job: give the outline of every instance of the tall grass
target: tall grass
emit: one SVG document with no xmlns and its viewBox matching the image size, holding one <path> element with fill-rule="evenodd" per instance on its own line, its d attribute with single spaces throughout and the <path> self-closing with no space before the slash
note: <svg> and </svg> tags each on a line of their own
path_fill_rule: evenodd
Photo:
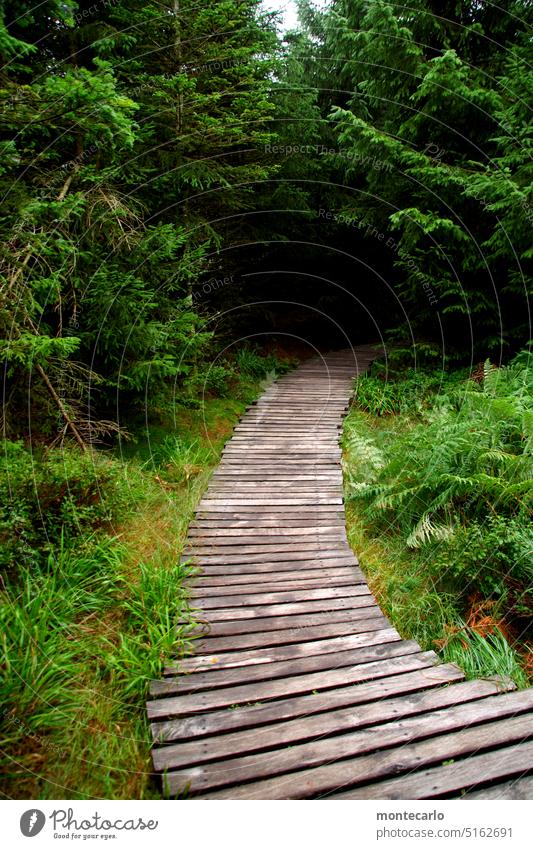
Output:
<svg viewBox="0 0 533 849">
<path fill-rule="evenodd" d="M 186 581 L 191 569 L 179 562 L 186 528 L 222 448 L 245 404 L 260 391 L 261 380 L 244 376 L 232 398 L 214 397 L 179 407 L 173 419 L 133 432 L 134 439 L 113 453 L 92 451 L 83 456 L 76 448 L 32 450 L 20 442 L 5 442 L 0 467 L 0 493 L 4 507 L 0 513 L 0 542 L 4 543 L 0 592 L 0 623 L 4 665 L 0 682 L 2 792 L 13 798 L 159 798 L 161 789 L 151 779 L 150 740 L 145 708 L 149 680 L 160 676 L 165 660 L 190 652 L 195 622 L 188 605 Z"/>
<path fill-rule="evenodd" d="M 162 556 L 130 566 L 131 552 L 115 538 L 92 536 L 79 540 L 76 547 L 59 546 L 42 565 L 22 563 L 4 582 L 0 615 L 5 669 L 0 689 L 3 707 L 2 766 L 5 794 L 16 797 L 127 798 L 151 795 L 148 739 L 144 707 L 149 679 L 159 675 L 165 657 L 184 653 L 191 647 L 190 631 L 194 623 L 189 613 L 184 583 L 188 569 L 179 563 L 179 549 L 176 545 L 174 562 Z M 139 521 L 146 520 L 141 508 L 133 513 Z"/>
</svg>

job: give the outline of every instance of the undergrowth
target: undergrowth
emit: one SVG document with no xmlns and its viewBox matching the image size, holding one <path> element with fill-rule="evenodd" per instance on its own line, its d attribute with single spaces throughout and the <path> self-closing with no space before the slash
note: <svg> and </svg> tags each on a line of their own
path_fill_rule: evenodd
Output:
<svg viewBox="0 0 533 849">
<path fill-rule="evenodd" d="M 237 359 L 241 371 L 232 371 L 232 398 L 206 392 L 198 403 L 182 402 L 130 428 L 130 439 L 112 451 L 92 450 L 83 455 L 77 447 L 33 449 L 19 441 L 2 443 L 0 532 L 2 576 L 0 618 L 4 664 L 0 693 L 2 705 L 2 793 L 10 798 L 160 798 L 160 787 L 151 779 L 150 736 L 145 716 L 148 681 L 161 675 L 163 661 L 190 651 L 193 623 L 183 582 L 191 568 L 180 564 L 180 554 L 189 520 L 236 420 L 273 372 L 276 361 L 251 350 Z"/>
<path fill-rule="evenodd" d="M 365 550 L 370 552 L 370 581 L 374 581 L 382 604 L 403 636 L 415 637 L 426 648 L 440 646 L 446 658 L 458 660 L 468 674 L 505 674 L 522 686 L 527 679 L 520 664 L 528 653 L 533 589 L 533 527 L 530 520 L 533 497 L 533 375 L 526 351 L 506 367 L 495 368 L 488 362 L 473 376 L 407 372 L 387 381 L 379 365 L 372 374 L 359 379 L 355 404 L 344 425 L 345 479 L 350 535 L 355 549 L 360 549 L 364 566 Z"/>
</svg>

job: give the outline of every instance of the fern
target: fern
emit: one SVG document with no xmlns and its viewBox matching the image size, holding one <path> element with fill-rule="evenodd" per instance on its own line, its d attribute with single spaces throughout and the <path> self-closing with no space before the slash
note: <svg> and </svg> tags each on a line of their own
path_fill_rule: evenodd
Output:
<svg viewBox="0 0 533 849">
<path fill-rule="evenodd" d="M 439 395 L 434 392 L 432 405 L 428 410 L 411 401 L 409 416 L 395 416 L 403 425 L 396 430 L 380 428 L 375 435 L 369 433 L 368 419 L 361 413 L 349 416 L 345 435 L 347 498 L 364 503 L 368 520 L 382 524 L 384 530 L 393 527 L 399 530 L 407 547 L 421 550 L 459 546 L 453 557 L 461 558 L 460 542 L 470 527 L 476 528 L 469 569 L 477 582 L 501 594 L 505 592 L 505 574 L 520 574 L 518 585 L 530 587 L 533 577 L 525 577 L 527 557 L 520 556 L 520 564 L 509 563 L 499 576 L 490 565 L 498 550 L 515 551 L 517 545 L 531 547 L 530 512 L 533 502 L 533 379 L 527 355 L 521 354 L 508 367 L 496 368 L 488 362 L 484 363 L 482 384 L 470 380 L 445 384 L 445 391 Z M 376 390 L 376 378 L 363 392 L 365 408 L 371 407 L 369 392 Z M 401 397 L 403 381 L 393 381 L 390 396 Z M 485 526 L 492 541 L 485 549 L 482 541 Z M 427 383 L 418 379 L 419 393 L 426 393 Z M 498 534 L 490 523 L 495 517 L 500 522 Z M 412 385 L 412 375 L 407 375 L 407 388 Z M 375 412 L 380 413 L 379 405 L 374 404 Z M 512 526 L 512 537 L 505 529 Z M 524 528 L 521 538 L 517 528 Z"/>
</svg>

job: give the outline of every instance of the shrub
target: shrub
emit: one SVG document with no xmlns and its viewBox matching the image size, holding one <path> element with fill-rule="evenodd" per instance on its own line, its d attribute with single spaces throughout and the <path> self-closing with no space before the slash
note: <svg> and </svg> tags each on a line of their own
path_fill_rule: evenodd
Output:
<svg viewBox="0 0 533 849">
<path fill-rule="evenodd" d="M 115 516 L 128 505 L 129 488 L 124 472 L 115 460 L 96 453 L 81 454 L 77 448 L 46 449 L 36 454 L 25 448 L 21 441 L 14 442 L 5 440 L 2 444 L 2 458 L 0 463 L 0 568 L 6 568 L 18 562 L 42 562 L 53 548 L 62 538 L 66 540 L 91 531 L 110 521 L 112 504 Z"/>
<path fill-rule="evenodd" d="M 290 366 L 285 362 L 280 360 L 273 354 L 264 355 L 259 351 L 253 348 L 243 347 L 238 350 L 235 356 L 235 368 L 240 374 L 259 379 L 271 374 L 285 372 Z"/>
<path fill-rule="evenodd" d="M 211 393 L 224 397 L 228 394 L 230 387 L 230 383 L 234 376 L 233 371 L 229 365 L 210 365 L 201 376 L 201 379 L 204 392 Z"/>
<path fill-rule="evenodd" d="M 484 523 L 477 520 L 456 527 L 450 539 L 436 547 L 428 558 L 428 565 L 435 577 L 460 583 L 465 589 L 475 590 L 483 595 L 505 601 L 511 591 L 513 600 L 512 604 L 517 613 L 522 613 L 529 593 L 533 593 L 533 586 L 531 565 L 533 561 L 533 528 L 527 518 L 508 518 L 491 514 Z M 517 594 L 515 587 L 521 587 Z"/>
<path fill-rule="evenodd" d="M 430 407 L 437 393 L 450 391 L 463 377 L 463 373 L 446 374 L 441 371 L 426 372 L 410 368 L 398 374 L 388 371 L 382 363 L 376 363 L 372 369 L 372 373 L 359 378 L 356 385 L 355 402 L 358 408 L 375 416 L 381 416 L 401 414 L 421 414 Z"/>
</svg>

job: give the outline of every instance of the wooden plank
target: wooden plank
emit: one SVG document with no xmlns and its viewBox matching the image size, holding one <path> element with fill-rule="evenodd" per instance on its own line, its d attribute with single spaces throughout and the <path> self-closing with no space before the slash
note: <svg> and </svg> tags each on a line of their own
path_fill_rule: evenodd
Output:
<svg viewBox="0 0 533 849">
<path fill-rule="evenodd" d="M 363 574 L 356 566 L 356 559 L 349 554 L 342 554 L 342 552 L 332 550 L 328 552 L 321 551 L 313 552 L 273 552 L 266 554 L 250 554 L 240 557 L 234 556 L 199 556 L 193 565 L 203 569 L 208 575 L 209 568 L 224 565 L 231 571 L 233 567 L 244 566 L 249 569 L 252 565 L 255 570 L 256 565 L 268 564 L 276 568 L 278 563 L 291 565 L 294 570 L 300 565 L 304 568 L 309 564 L 315 562 L 322 562 L 325 566 L 344 565 L 352 566 L 354 570 L 354 583 L 360 584 L 365 582 Z M 181 558 L 183 563 L 190 562 L 190 558 Z"/>
<path fill-rule="evenodd" d="M 309 481 L 297 482 L 289 480 L 265 480 L 249 481 L 238 479 L 236 481 L 228 484 L 228 480 L 212 482 L 208 491 L 218 492 L 232 492 L 245 493 L 251 495 L 262 492 L 266 494 L 277 493 L 290 497 L 304 493 L 315 494 L 323 492 L 329 494 L 342 490 L 342 481 L 338 480 L 324 481 Z"/>
<path fill-rule="evenodd" d="M 284 468 L 277 465 L 269 470 L 269 479 L 276 480 L 280 479 L 285 480 L 308 481 L 335 480 L 342 480 L 342 473 L 339 467 L 332 464 L 322 466 L 311 463 L 307 463 L 299 470 Z M 246 466 L 240 469 L 235 469 L 229 464 L 224 463 L 217 467 L 211 476 L 211 480 L 218 480 L 231 481 L 240 476 L 244 481 L 249 477 L 256 480 L 265 480 L 253 468 L 249 470 Z"/>
<path fill-rule="evenodd" d="M 334 413 L 330 414 L 323 413 L 318 416 L 315 414 L 305 414 L 301 411 L 294 410 L 292 416 L 292 424 L 302 428 L 312 429 L 321 425 L 326 426 L 332 430 L 339 429 L 342 422 L 342 417 Z M 278 414 L 273 410 L 269 413 L 265 411 L 261 414 L 248 414 L 243 421 L 261 426 L 266 421 L 275 426 L 284 427 L 287 425 L 287 416 Z"/>
<path fill-rule="evenodd" d="M 328 544 L 328 551 L 324 552 L 318 543 L 306 546 L 303 551 L 293 550 L 282 545 L 262 546 L 256 546 L 260 550 L 254 551 L 250 545 L 250 550 L 239 553 L 230 546 L 224 547 L 203 548 L 199 551 L 195 549 L 189 552 L 184 552 L 182 560 L 193 558 L 199 563 L 205 564 L 206 568 L 210 565 L 250 563 L 252 567 L 255 562 L 269 562 L 273 563 L 277 560 L 299 562 L 315 558 L 322 558 L 326 561 L 338 557 L 350 558 L 350 553 L 346 546 L 332 539 Z M 355 565 L 355 561 L 351 562 Z"/>
<path fill-rule="evenodd" d="M 365 646 L 381 644 L 400 640 L 400 635 L 391 627 L 361 634 L 354 634 L 341 637 L 307 641 L 303 636 L 302 641 L 293 644 L 266 649 L 246 650 L 210 655 L 199 655 L 181 660 L 178 668 L 182 671 L 203 671 L 207 668 L 227 668 L 233 666 L 243 666 L 267 663 L 280 660 L 284 660 L 316 654 L 327 654 L 332 652 Z"/>
<path fill-rule="evenodd" d="M 461 794 L 460 799 L 469 801 L 478 799 L 491 800 L 511 799 L 516 800 L 533 800 L 533 775 L 525 777 L 521 777 L 489 787 L 479 790 L 473 789 Z M 485 776 L 484 764 L 479 765 L 482 771 L 477 774 Z M 503 777 L 500 772 L 496 778 Z M 530 772 L 532 767 L 527 768 Z M 522 771 L 523 770 L 519 770 L 519 775 Z"/>
<path fill-rule="evenodd" d="M 272 563 L 253 563 L 253 577 L 260 581 L 262 580 L 261 575 L 266 576 L 265 580 L 283 580 L 286 573 L 297 572 L 301 574 L 308 573 L 316 574 L 317 571 L 324 570 L 349 569 L 353 577 L 355 583 L 363 583 L 361 571 L 350 556 L 338 558 L 333 558 L 325 560 L 315 559 L 303 561 L 276 561 Z M 201 577 L 229 577 L 250 574 L 250 566 L 246 564 L 209 564 L 197 568 L 196 584 L 201 586 Z"/>
<path fill-rule="evenodd" d="M 334 565 L 351 565 L 355 566 L 356 562 L 354 557 L 343 549 L 338 548 L 325 551 L 320 549 L 301 552 L 271 551 L 266 553 L 235 555 L 224 554 L 216 555 L 195 555 L 195 563 L 206 567 L 210 565 L 222 565 L 235 566 L 241 564 L 275 563 L 280 562 L 293 563 L 293 568 L 296 568 L 296 563 L 300 562 L 302 565 L 313 560 L 322 560 L 325 564 Z M 181 562 L 187 562 L 191 558 L 183 557 Z M 358 582 L 364 582 L 363 578 Z"/>
<path fill-rule="evenodd" d="M 302 639 L 313 640 L 329 637 L 337 637 L 383 629 L 391 625 L 381 612 L 376 611 L 372 616 L 345 623 L 335 623 L 303 627 L 291 625 L 287 628 L 262 632 L 252 632 L 247 634 L 216 638 L 209 635 L 195 642 L 195 651 L 208 654 L 254 647 L 260 648 L 268 646 L 288 645 L 294 642 L 301 642 Z"/>
<path fill-rule="evenodd" d="M 267 532 L 277 533 L 279 529 L 290 531 L 297 528 L 313 531 L 321 528 L 316 519 L 308 519 L 298 515 L 293 518 L 278 515 L 274 518 L 268 518 L 263 514 L 256 514 L 256 519 L 234 519 L 226 514 L 223 518 L 209 518 L 192 520 L 190 528 L 195 530 L 210 529 L 231 530 L 239 529 L 255 531 L 265 528 L 271 529 Z M 339 528 L 346 529 L 344 520 L 339 514 L 338 518 L 326 517 L 324 527 L 333 527 L 338 530 Z"/>
<path fill-rule="evenodd" d="M 354 650 L 350 649 L 323 655 L 316 655 L 258 665 L 254 667 L 239 667 L 180 675 L 177 667 L 169 666 L 164 668 L 165 681 L 173 677 L 176 689 L 171 692 L 179 695 L 226 686 L 248 684 L 254 681 L 266 681 L 273 678 L 285 678 L 325 670 L 337 670 L 343 667 L 369 663 L 373 661 L 416 654 L 424 659 L 424 663 L 419 663 L 416 668 L 438 662 L 436 656 L 430 652 L 420 653 L 420 648 L 415 641 L 403 641 L 403 644 L 391 643 L 376 647 L 365 647 Z M 168 692 L 159 694 L 154 684 L 154 695 L 168 695 Z"/>
<path fill-rule="evenodd" d="M 232 539 L 241 539 L 244 543 L 258 535 L 271 538 L 291 542 L 294 536 L 301 538 L 306 537 L 308 542 L 314 539 L 314 534 L 321 540 L 333 535 L 345 535 L 341 539 L 346 544 L 346 529 L 341 520 L 329 517 L 323 520 L 323 524 L 318 523 L 314 520 L 306 520 L 300 516 L 293 519 L 284 519 L 282 515 L 277 518 L 263 518 L 259 513 L 256 518 L 240 519 L 234 519 L 226 514 L 226 519 L 200 519 L 196 520 L 192 529 L 195 532 L 188 537 L 187 544 L 192 547 L 206 535 L 209 539 L 217 538 L 221 540 L 230 539 L 230 545 Z"/>
<path fill-rule="evenodd" d="M 235 545 L 229 542 L 225 545 L 214 544 L 210 545 L 204 544 L 200 541 L 195 541 L 193 549 L 184 549 L 184 556 L 193 555 L 197 557 L 207 556 L 211 558 L 219 555 L 226 559 L 232 559 L 233 555 L 261 554 L 284 553 L 294 553 L 317 552 L 322 553 L 322 549 L 326 546 L 329 551 L 335 551 L 336 553 L 349 554 L 351 550 L 347 542 L 336 538 L 324 541 L 310 539 L 306 537 L 304 542 L 295 542 L 286 538 L 271 539 L 266 543 L 257 543 L 249 541 L 244 542 L 240 545 Z"/>
<path fill-rule="evenodd" d="M 287 622 L 290 621 L 291 627 L 298 627 L 305 628 L 321 624 L 353 622 L 370 617 L 382 610 L 374 603 L 364 607 L 306 614 L 294 615 L 287 617 L 279 616 L 255 618 L 250 620 L 243 620 L 215 622 L 206 622 L 204 626 L 200 626 L 199 633 L 217 637 L 243 634 L 261 631 L 279 630 L 287 627 Z"/>
<path fill-rule="evenodd" d="M 297 433 L 292 433 L 288 435 L 270 433 L 270 434 L 261 431 L 261 433 L 234 433 L 228 445 L 243 446 L 247 448 L 250 446 L 258 448 L 262 446 L 266 446 L 276 448 L 282 448 L 285 446 L 291 449 L 295 447 L 300 448 L 311 448 L 318 449 L 336 447 L 339 443 L 339 433 L 324 434 L 316 433 L 309 436 L 302 436 Z"/>
<path fill-rule="evenodd" d="M 214 710 L 210 713 L 198 713 L 193 710 L 187 719 L 181 712 L 183 697 L 156 699 L 149 703 L 149 718 L 157 720 L 166 717 L 178 716 L 173 725 L 173 739 L 184 739 L 251 727 L 362 703 L 369 698 L 368 690 L 346 685 L 346 683 L 366 682 L 436 665 L 435 655 L 431 652 L 421 653 L 411 641 L 407 647 L 401 644 L 366 647 L 366 655 L 361 649 L 357 657 L 368 657 L 368 662 L 360 662 L 348 668 L 351 672 L 347 673 L 342 669 L 325 670 L 331 674 L 307 676 L 299 675 L 284 679 L 281 685 L 270 682 L 274 685 L 266 691 L 276 700 L 265 704 L 250 703 L 250 690 L 235 686 L 227 688 L 226 697 L 222 699 L 222 706 L 226 709 L 228 698 L 242 701 L 229 701 L 229 705 L 240 705 L 238 711 Z M 156 722 L 155 732 L 160 735 L 163 729 Z M 275 697 L 277 685 L 283 691 Z M 321 687 L 328 692 L 314 694 Z M 337 679 L 332 678 L 333 673 L 337 673 Z M 338 681 L 336 689 L 334 680 Z M 370 697 L 373 701 L 373 690 Z"/>
<path fill-rule="evenodd" d="M 314 497 L 294 499 L 280 497 L 279 499 L 261 499 L 257 498 L 253 500 L 234 499 L 230 498 L 217 500 L 204 498 L 201 502 L 198 508 L 198 513 L 219 512 L 243 512 L 245 509 L 251 512 L 260 512 L 265 508 L 279 507 L 280 508 L 289 506 L 296 507 L 301 507 L 308 506 L 314 509 L 325 508 L 330 508 L 336 505 L 340 505 L 344 502 L 341 497 L 332 497 L 324 499 L 319 499 Z"/>
<path fill-rule="evenodd" d="M 225 558 L 223 563 L 211 563 L 202 559 L 201 564 L 191 565 L 191 569 L 195 570 L 194 574 L 213 575 L 247 573 L 252 568 L 256 574 L 262 571 L 268 581 L 268 572 L 277 574 L 283 571 L 291 571 L 308 569 L 316 571 L 320 567 L 327 569 L 339 567 L 349 567 L 352 571 L 354 584 L 366 584 L 361 568 L 356 565 L 357 561 L 350 555 L 339 555 L 332 552 L 330 556 L 321 559 L 323 555 L 310 552 L 302 558 L 298 555 L 290 554 L 268 557 L 263 557 L 259 560 L 253 557 L 245 559 L 243 563 L 235 562 L 233 558 Z"/>
<path fill-rule="evenodd" d="M 258 411 L 272 411 L 285 414 L 289 422 L 292 415 L 301 411 L 308 412 L 312 414 L 317 419 L 321 418 L 322 412 L 341 414 L 347 409 L 347 401 L 333 402 L 328 401 L 321 404 L 314 399 L 307 401 L 301 401 L 296 403 L 292 400 L 286 400 L 282 398 L 264 397 L 254 405 L 254 409 Z"/>
<path fill-rule="evenodd" d="M 273 571 L 269 573 L 262 572 L 258 573 L 228 573 L 224 569 L 218 574 L 212 575 L 209 571 L 196 577 L 194 584 L 196 588 L 222 586 L 226 587 L 241 584 L 261 584 L 265 580 L 271 583 L 284 583 L 296 580 L 315 578 L 319 575 L 323 575 L 327 578 L 339 577 L 348 578 L 353 583 L 353 567 L 346 566 L 327 569 L 309 569 L 293 571 Z"/>
<path fill-rule="evenodd" d="M 280 440 L 298 440 L 302 442 L 312 442 L 313 438 L 326 443 L 339 438 L 339 429 L 332 423 L 318 422 L 311 424 L 301 425 L 297 422 L 269 424 L 245 421 L 233 430 L 231 441 L 235 440 L 262 439 L 279 441 Z"/>
<path fill-rule="evenodd" d="M 286 555 L 286 558 L 280 557 L 276 559 L 315 559 L 315 557 L 329 559 L 333 556 L 354 556 L 346 540 L 337 534 L 317 538 L 307 535 L 295 540 L 290 536 L 267 537 L 266 541 L 256 542 L 256 538 L 243 539 L 241 545 L 236 544 L 231 538 L 227 538 L 221 543 L 216 539 L 211 538 L 204 542 L 203 538 L 188 541 L 188 546 L 183 552 L 183 557 L 194 556 L 200 558 L 224 557 L 226 561 L 240 562 L 247 555 L 268 555 L 264 558 L 260 557 L 259 562 L 268 560 L 270 554 Z"/>
<path fill-rule="evenodd" d="M 222 452 L 222 457 L 237 456 L 245 459 L 249 456 L 258 457 L 264 456 L 284 460 L 289 457 L 293 459 L 318 457 L 323 458 L 337 458 L 341 456 L 342 450 L 337 443 L 330 445 L 318 445 L 313 441 L 303 445 L 299 440 L 294 440 L 291 444 L 283 445 L 273 444 L 257 445 L 253 439 L 236 441 L 231 440 L 225 446 Z"/>
<path fill-rule="evenodd" d="M 260 593 L 254 593 L 247 595 L 242 595 L 211 597 L 197 597 L 196 602 L 203 610 L 220 607 L 243 607 L 298 602 L 303 601 L 302 593 L 294 592 Z M 352 587 L 313 589 L 305 591 L 305 601 L 341 598 L 345 602 L 348 597 L 370 594 L 366 585 L 357 585 Z"/>
<path fill-rule="evenodd" d="M 309 508 L 309 512 L 302 507 L 301 512 L 285 512 L 281 507 L 277 513 L 271 510 L 255 512 L 247 511 L 228 511 L 221 513 L 215 511 L 196 514 L 195 521 L 200 523 L 205 522 L 219 522 L 222 527 L 238 526 L 253 527 L 256 522 L 258 527 L 276 527 L 275 523 L 282 523 L 286 527 L 290 527 L 294 524 L 302 523 L 310 526 L 314 523 L 319 526 L 321 524 L 344 523 L 343 514 L 336 509 L 317 515 Z"/>
<path fill-rule="evenodd" d="M 227 470 L 233 470 L 242 471 L 247 470 L 252 471 L 256 470 L 280 472 L 288 472 L 292 469 L 296 469 L 300 471 L 307 470 L 329 471 L 333 469 L 338 469 L 338 458 L 326 458 L 321 456 L 302 458 L 296 458 L 289 456 L 279 456 L 263 459 L 253 456 L 243 457 L 242 455 L 234 458 L 229 456 L 221 460 L 220 468 Z"/>
<path fill-rule="evenodd" d="M 437 798 L 450 793 L 459 791 L 466 787 L 474 788 L 492 781 L 533 770 L 533 741 L 478 755 L 474 754 L 457 762 L 417 772 L 405 778 L 392 779 L 348 792 L 331 796 L 333 800 L 348 799 L 422 799 Z M 504 798 L 525 799 L 533 799 L 533 778 L 528 778 L 514 783 L 518 788 L 518 795 L 512 791 L 513 782 L 506 784 L 507 791 L 512 795 L 497 795 L 489 790 L 479 790 L 470 794 L 466 793 L 462 798 L 471 799 L 500 799 Z"/>
<path fill-rule="evenodd" d="M 291 462 L 295 465 L 311 461 L 318 456 L 312 448 L 300 450 L 271 448 L 257 449 L 259 448 L 247 449 L 228 446 L 222 453 L 223 461 L 237 463 L 250 468 L 275 462 L 281 466 Z M 322 464 L 328 459 L 339 465 L 342 455 L 341 449 L 323 449 L 320 455 Z"/>
<path fill-rule="evenodd" d="M 321 475 L 320 479 L 314 476 L 307 475 L 308 480 L 297 480 L 298 476 L 286 473 L 284 478 L 280 476 L 274 477 L 269 473 L 257 479 L 247 479 L 245 471 L 243 469 L 240 475 L 229 480 L 224 477 L 211 479 L 209 490 L 218 491 L 222 490 L 231 491 L 236 490 L 251 493 L 261 491 L 268 492 L 272 490 L 288 493 L 293 492 L 317 492 L 323 490 L 327 492 L 337 489 L 343 485 L 340 477 L 332 475 Z"/>
<path fill-rule="evenodd" d="M 239 539 L 242 543 L 242 547 L 257 546 L 271 546 L 273 550 L 279 550 L 279 545 L 289 545 L 294 546 L 315 544 L 319 546 L 323 545 L 334 546 L 338 543 L 345 547 L 347 546 L 346 536 L 342 528 L 333 529 L 320 534 L 319 529 L 309 529 L 310 533 L 300 533 L 294 529 L 279 528 L 277 534 L 275 530 L 263 534 L 259 528 L 253 533 L 244 534 L 241 538 L 239 531 L 226 534 L 218 534 L 217 529 L 206 530 L 193 537 L 189 537 L 187 551 L 197 552 L 214 548 L 218 549 L 225 553 L 225 549 L 239 549 Z"/>
<path fill-rule="evenodd" d="M 368 605 L 375 604 L 375 600 L 368 589 L 367 593 L 359 596 L 324 598 L 312 600 L 299 600 L 289 603 L 285 602 L 260 605 L 248 605 L 240 607 L 225 607 L 209 610 L 208 616 L 211 622 L 232 620 L 233 621 L 269 616 L 285 616 L 297 613 L 301 614 L 321 611 L 353 609 Z M 200 615 L 204 612 L 199 610 Z"/>
<path fill-rule="evenodd" d="M 328 424 L 301 425 L 297 422 L 285 425 L 266 422 L 250 422 L 242 419 L 242 423 L 236 426 L 233 431 L 233 434 L 241 436 L 266 436 L 276 438 L 309 438 L 313 436 L 320 438 L 324 437 L 328 438 L 339 437 L 340 427 L 334 423 Z"/>
<path fill-rule="evenodd" d="M 226 448 L 244 453 L 252 452 L 256 455 L 263 452 L 270 453 L 275 452 L 292 454 L 307 453 L 318 454 L 324 452 L 330 455 L 334 452 L 336 455 L 340 450 L 338 437 L 333 437 L 326 439 L 311 438 L 305 441 L 297 436 L 280 439 L 261 437 L 254 437 L 234 436 L 228 444 Z"/>
<path fill-rule="evenodd" d="M 294 485 L 279 486 L 275 483 L 256 483 L 249 485 L 242 483 L 236 484 L 230 487 L 217 484 L 210 486 L 208 492 L 210 497 L 218 498 L 231 492 L 231 497 L 252 497 L 269 498 L 278 496 L 294 498 L 298 496 L 312 496 L 323 497 L 333 495 L 342 496 L 343 490 L 341 484 L 323 485 L 319 483 L 302 486 Z"/>
<path fill-rule="evenodd" d="M 318 455 L 314 447 L 304 448 L 285 448 L 283 449 L 275 447 L 269 448 L 261 448 L 253 447 L 253 458 L 255 462 L 262 462 L 263 464 L 271 460 L 280 463 L 285 463 L 289 460 L 296 461 L 308 461 Z M 222 455 L 223 459 L 230 459 L 240 462 L 252 462 L 249 458 L 250 450 L 240 447 L 236 447 L 228 443 L 228 447 L 223 450 Z M 342 455 L 341 448 L 323 448 L 320 453 L 321 460 L 328 459 L 339 461 Z"/>
<path fill-rule="evenodd" d="M 265 508 L 247 505 L 239 508 L 225 508 L 218 510 L 214 508 L 206 511 L 199 507 L 196 513 L 196 521 L 202 521 L 206 520 L 211 521 L 221 520 L 232 521 L 253 521 L 262 522 L 275 521 L 279 522 L 300 521 L 313 521 L 318 524 L 329 524 L 330 520 L 339 521 L 344 521 L 343 507 L 319 506 L 315 505 L 292 508 L 283 507 Z"/>
<path fill-rule="evenodd" d="M 202 499 L 200 503 L 199 509 L 202 510 L 218 506 L 226 506 L 237 507 L 242 504 L 246 506 L 256 506 L 267 507 L 271 505 L 278 507 L 286 507 L 304 505 L 309 504 L 312 508 L 314 505 L 335 504 L 342 504 L 342 495 L 324 495 L 309 493 L 309 495 L 281 496 L 277 496 L 265 494 L 264 496 L 254 494 L 246 495 L 239 493 L 228 495 L 224 498 L 218 498 L 216 494 L 210 495 L 209 491 Z"/>
<path fill-rule="evenodd" d="M 319 485 L 323 483 L 331 483 L 342 484 L 342 476 L 324 469 L 315 473 L 305 470 L 300 473 L 295 471 L 275 472 L 271 470 L 268 474 L 268 481 L 273 484 L 279 484 L 282 488 L 296 483 L 301 484 L 306 483 Z M 258 484 L 265 482 L 265 475 L 260 471 L 241 469 L 228 469 L 217 473 L 210 481 L 232 487 L 237 480 L 243 483 Z"/>
<path fill-rule="evenodd" d="M 365 730 L 283 750 L 275 764 L 273 752 L 268 759 L 257 755 L 245 762 L 245 758 L 236 758 L 188 770 L 173 772 L 168 775 L 170 793 L 177 792 L 187 782 L 196 792 L 242 780 L 243 774 L 256 775 L 261 771 L 282 774 L 282 779 L 268 778 L 220 792 L 209 794 L 209 798 L 256 799 L 283 799 L 308 798 L 337 790 L 349 784 L 360 783 L 456 757 L 525 739 L 533 730 L 533 715 L 514 716 L 515 709 L 509 705 L 514 693 L 492 697 L 399 721 L 371 727 Z M 460 731 L 444 733 L 455 726 L 473 725 Z M 294 764 L 307 766 L 294 772 Z M 322 764 L 342 758 L 341 763 Z M 431 738 L 420 742 L 411 742 L 425 737 Z M 506 717 L 502 720 L 493 721 L 496 717 Z"/>
<path fill-rule="evenodd" d="M 299 580 L 295 579 L 288 581 L 281 581 L 259 583 L 223 585 L 219 583 L 214 586 L 204 584 L 189 591 L 190 599 L 202 599 L 201 604 L 205 609 L 204 600 L 213 597 L 220 598 L 224 596 L 249 595 L 258 592 L 259 589 L 270 594 L 298 591 L 304 591 L 308 589 L 337 588 L 345 587 L 350 588 L 354 584 L 352 575 L 327 578 L 325 576 Z"/>
<path fill-rule="evenodd" d="M 188 539 L 194 538 L 194 545 L 198 545 L 198 541 L 212 537 L 217 538 L 230 538 L 235 540 L 259 537 L 263 538 L 268 537 L 308 537 L 316 535 L 322 539 L 325 535 L 337 535 L 345 528 L 341 525 L 325 525 L 321 527 L 312 526 L 304 527 L 274 527 L 260 530 L 256 527 L 234 529 L 206 524 L 189 528 Z"/>
<path fill-rule="evenodd" d="M 175 769 L 188 765 L 220 760 L 239 754 L 270 750 L 343 732 L 350 731 L 373 725 L 376 719 L 376 702 L 379 701 L 380 720 L 398 719 L 423 713 L 489 696 L 498 691 L 493 682 L 465 682 L 452 687 L 443 685 L 460 681 L 462 674 L 453 664 L 377 680 L 365 685 L 358 685 L 359 689 L 366 687 L 367 703 L 286 721 L 209 738 L 204 747 L 199 747 L 196 741 L 165 746 L 154 751 L 154 766 L 156 770 Z M 439 670 L 439 677 L 434 676 Z"/>
</svg>

